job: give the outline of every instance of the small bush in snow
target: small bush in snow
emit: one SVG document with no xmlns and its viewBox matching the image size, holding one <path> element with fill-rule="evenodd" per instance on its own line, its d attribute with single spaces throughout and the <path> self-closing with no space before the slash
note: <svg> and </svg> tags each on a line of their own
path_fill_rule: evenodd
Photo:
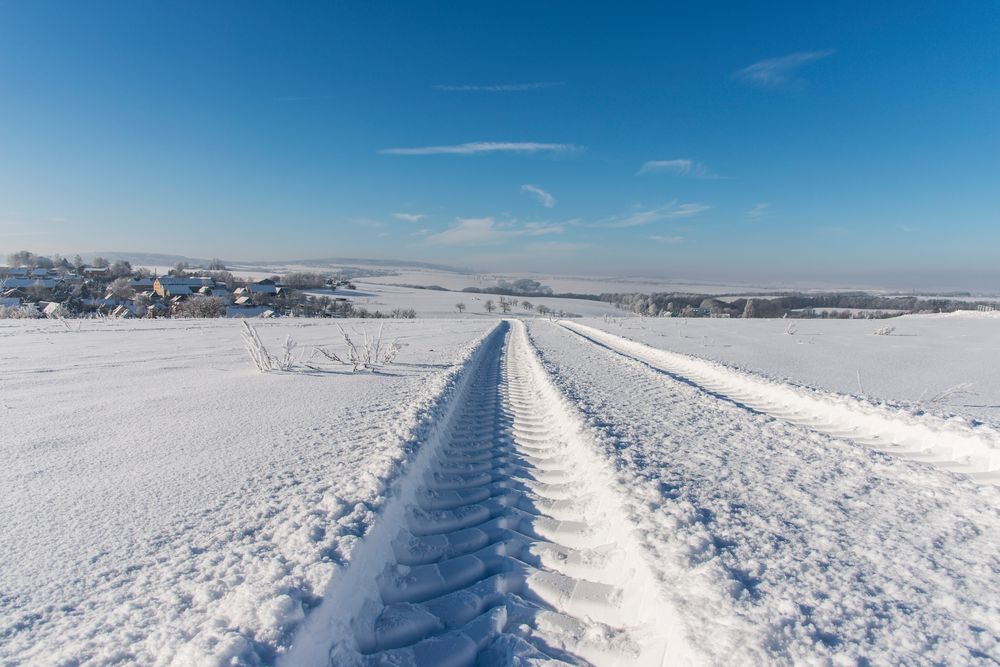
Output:
<svg viewBox="0 0 1000 667">
<path fill-rule="evenodd" d="M 328 361 L 352 367 L 352 372 L 362 369 L 375 370 L 378 366 L 393 364 L 402 346 L 396 339 L 389 343 L 383 343 L 383 329 L 381 325 L 376 336 L 369 336 L 366 329 L 361 329 L 362 340 L 360 344 L 355 342 L 343 327 L 338 325 L 347 347 L 346 352 L 342 354 L 331 350 L 323 346 L 316 346 L 310 359 L 321 357 Z"/>
<path fill-rule="evenodd" d="M 890 326 L 881 327 L 876 329 L 873 333 L 873 335 L 884 336 L 888 336 L 893 334 L 895 330 L 895 327 Z"/>
<path fill-rule="evenodd" d="M 255 365 L 260 372 L 267 372 L 273 370 L 276 366 L 274 358 L 260 339 L 256 331 L 246 320 L 242 320 L 242 328 L 241 335 L 247 351 Z"/>
<path fill-rule="evenodd" d="M 282 344 L 282 352 L 280 358 L 272 355 L 260 339 L 256 331 L 246 320 L 242 320 L 243 329 L 241 333 L 247 352 L 260 372 L 267 372 L 276 370 L 283 371 L 290 371 L 294 369 L 296 362 L 294 354 L 297 344 L 290 336 L 286 336 Z"/>
<path fill-rule="evenodd" d="M 927 403 L 934 404 L 945 404 L 959 399 L 972 397 L 978 394 L 972 390 L 974 383 L 969 382 L 962 383 L 949 387 L 927 399 Z"/>
</svg>

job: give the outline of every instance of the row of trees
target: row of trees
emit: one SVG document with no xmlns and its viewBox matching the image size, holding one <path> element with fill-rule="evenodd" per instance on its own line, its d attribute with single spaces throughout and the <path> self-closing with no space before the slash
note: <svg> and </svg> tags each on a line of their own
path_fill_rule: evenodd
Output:
<svg viewBox="0 0 1000 667">
<path fill-rule="evenodd" d="M 492 313 L 498 310 L 503 313 L 509 313 L 514 308 L 519 306 L 526 311 L 533 311 L 537 310 L 538 314 L 546 315 L 557 312 L 543 304 L 536 306 L 527 300 L 509 299 L 501 296 L 497 303 L 490 298 L 483 302 L 483 307 L 486 312 Z M 465 302 L 459 302 L 455 304 L 456 310 L 460 313 L 464 313 L 467 309 Z M 558 312 L 562 315 L 562 310 Z"/>
<path fill-rule="evenodd" d="M 54 271 L 59 274 L 81 273 L 87 266 L 102 269 L 109 268 L 109 273 L 112 278 L 132 275 L 136 273 L 128 261 L 120 260 L 114 262 L 102 257 L 96 257 L 88 264 L 84 262 L 81 256 L 77 255 L 71 260 L 57 254 L 50 257 L 35 254 L 25 250 L 9 254 L 7 258 L 8 265 L 12 267 L 35 269 L 45 269 Z M 152 275 L 146 269 L 139 269 L 147 275 Z"/>
</svg>

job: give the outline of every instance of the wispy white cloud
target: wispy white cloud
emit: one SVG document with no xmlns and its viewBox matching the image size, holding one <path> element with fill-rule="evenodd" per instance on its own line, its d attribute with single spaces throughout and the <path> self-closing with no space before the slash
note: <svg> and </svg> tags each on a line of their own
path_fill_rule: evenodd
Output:
<svg viewBox="0 0 1000 667">
<path fill-rule="evenodd" d="M 427 217 L 427 214 L 403 213 L 394 213 L 393 217 L 399 220 L 411 223 L 415 223 Z"/>
<path fill-rule="evenodd" d="M 563 225 L 557 223 L 535 222 L 520 224 L 513 222 L 498 222 L 491 216 L 481 218 L 459 218 L 453 226 L 441 232 L 429 236 L 427 240 L 430 243 L 448 245 L 486 245 L 497 244 L 521 237 L 537 237 L 560 233 L 564 230 Z"/>
<path fill-rule="evenodd" d="M 798 69 L 807 64 L 833 55 L 836 51 L 830 50 L 798 52 L 780 57 L 764 59 L 739 70 L 733 74 L 735 78 L 748 85 L 764 88 L 777 88 L 795 81 L 795 74 Z"/>
<path fill-rule="evenodd" d="M 681 243 L 685 237 L 679 236 L 650 235 L 652 236 L 647 237 L 652 240 L 664 243 L 673 244 Z"/>
<path fill-rule="evenodd" d="M 420 155 L 453 154 L 463 155 L 504 152 L 526 153 L 547 152 L 571 152 L 583 148 L 572 144 L 543 143 L 531 142 L 471 142 L 462 144 L 405 148 L 392 148 L 379 150 L 379 154 L 394 155 Z"/>
<path fill-rule="evenodd" d="M 671 159 L 669 160 L 659 160 L 647 161 L 642 165 L 637 173 L 639 175 L 651 173 L 667 173 L 678 176 L 692 176 L 698 178 L 718 178 L 705 164 L 688 159 Z"/>
<path fill-rule="evenodd" d="M 746 212 L 748 217 L 755 220 L 760 219 L 769 214 L 771 207 L 771 203 L 761 202 L 762 203 L 757 203 L 750 209 Z"/>
<path fill-rule="evenodd" d="M 637 208 L 623 215 L 613 216 L 597 222 L 593 226 L 609 228 L 625 228 L 649 224 L 662 221 L 690 218 L 710 209 L 708 205 L 697 203 L 679 203 L 675 201 L 663 206 L 649 209 Z"/>
<path fill-rule="evenodd" d="M 915 231 L 915 228 L 907 224 L 903 223 L 898 223 L 896 226 L 897 229 L 905 233 L 911 233 Z"/>
<path fill-rule="evenodd" d="M 434 90 L 454 92 L 519 92 L 537 90 L 563 86 L 566 85 L 565 82 L 557 81 L 547 81 L 543 82 L 512 83 L 502 84 L 476 85 L 437 85 L 433 86 Z"/>
<path fill-rule="evenodd" d="M 541 205 L 547 208 L 553 208 L 557 202 L 551 194 L 539 187 L 531 184 L 525 184 L 521 186 L 521 191 L 531 194 Z"/>
</svg>

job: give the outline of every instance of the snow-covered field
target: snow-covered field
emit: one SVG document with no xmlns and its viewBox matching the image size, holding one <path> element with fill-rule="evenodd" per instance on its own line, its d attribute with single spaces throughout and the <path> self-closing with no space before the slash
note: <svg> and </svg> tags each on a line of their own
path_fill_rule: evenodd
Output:
<svg viewBox="0 0 1000 667">
<path fill-rule="evenodd" d="M 326 290 L 310 290 L 306 293 L 314 295 L 347 298 L 353 305 L 372 311 L 379 310 L 385 314 L 397 308 L 416 310 L 418 317 L 438 317 L 442 318 L 465 317 L 495 318 L 497 313 L 491 314 L 485 310 L 486 301 L 492 300 L 495 306 L 499 303 L 500 295 L 420 289 L 395 285 L 384 285 L 364 280 L 356 282 L 358 290 L 340 288 L 333 292 Z M 524 298 L 536 307 L 543 305 L 557 312 L 590 317 L 621 316 L 622 312 L 609 303 L 590 300 L 547 297 L 528 297 Z M 518 316 L 530 316 L 535 313 L 518 306 L 513 309 L 511 314 Z M 457 303 L 464 303 L 466 308 L 463 316 L 456 308 Z M 503 297 L 509 299 L 518 297 Z"/>
<path fill-rule="evenodd" d="M 690 318 L 664 319 L 642 318 L 584 319 L 579 322 L 659 348 L 720 362 L 775 379 L 829 391 L 911 404 L 929 410 L 952 412 L 969 417 L 1000 422 L 1000 313 L 961 312 L 937 315 L 909 315 L 883 320 L 830 320 L 730 319 Z M 892 327 L 891 335 L 874 335 L 875 330 Z"/>
<path fill-rule="evenodd" d="M 997 405 L 996 317 L 906 317 L 887 322 L 801 320 L 789 335 L 786 321 L 605 319 L 600 311 L 566 322 L 453 313 L 456 294 L 363 285 L 356 297 L 371 309 L 409 308 L 449 318 L 386 321 L 386 335 L 405 342 L 397 362 L 374 373 L 306 369 L 260 374 L 251 366 L 234 321 L 83 322 L 79 331 L 52 321 L 0 321 L 0 412 L 4 422 L 0 479 L 0 664 L 348 665 L 353 664 L 597 664 L 987 664 L 1000 658 L 1000 486 L 918 454 L 920 445 L 940 459 L 939 440 L 990 449 L 996 423 L 989 409 L 945 402 L 895 405 L 969 381 L 981 402 Z M 288 319 L 255 324 L 272 351 L 290 334 L 304 349 L 321 343 L 343 352 L 336 321 Z M 1000 470 L 1000 460 L 969 457 L 987 473 Z M 379 321 L 338 322 L 371 333 Z M 872 336 L 873 327 L 896 325 L 892 336 Z M 855 395 L 859 366 L 865 397 Z"/>
<path fill-rule="evenodd" d="M 224 320 L 83 322 L 79 333 L 56 321 L 0 322 L 0 413 L 4 425 L 0 448 L 0 664 L 226 664 L 227 659 L 270 661 L 304 613 L 317 603 L 332 572 L 346 561 L 384 503 L 388 483 L 398 475 L 459 365 L 496 321 L 394 321 L 386 324 L 386 333 L 405 342 L 397 364 L 376 375 L 331 373 L 258 374 L 243 349 L 237 322 Z M 288 320 L 256 324 L 263 340 L 275 348 L 289 334 L 301 344 L 339 344 L 340 334 L 332 321 Z"/>
</svg>

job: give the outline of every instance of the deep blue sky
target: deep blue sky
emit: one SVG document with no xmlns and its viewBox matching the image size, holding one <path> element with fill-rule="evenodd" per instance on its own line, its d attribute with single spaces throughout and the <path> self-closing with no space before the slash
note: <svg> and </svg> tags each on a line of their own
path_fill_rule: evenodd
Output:
<svg viewBox="0 0 1000 667">
<path fill-rule="evenodd" d="M 126 250 L 249 259 L 355 256 L 421 259 L 495 270 L 527 269 L 753 280 L 820 280 L 1000 288 L 1000 2 L 687 3 L 475 2 L 201 2 L 0 0 L 0 250 L 55 252 Z"/>
</svg>

